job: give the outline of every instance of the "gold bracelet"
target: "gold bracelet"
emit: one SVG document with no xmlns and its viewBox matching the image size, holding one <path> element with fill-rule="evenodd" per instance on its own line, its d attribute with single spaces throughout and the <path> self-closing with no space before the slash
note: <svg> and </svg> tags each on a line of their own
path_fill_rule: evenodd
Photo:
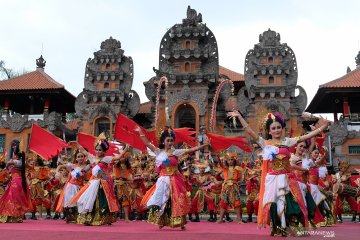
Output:
<svg viewBox="0 0 360 240">
<path fill-rule="evenodd" d="M 143 134 L 138 135 L 141 137 L 145 137 L 145 135 Z"/>
</svg>

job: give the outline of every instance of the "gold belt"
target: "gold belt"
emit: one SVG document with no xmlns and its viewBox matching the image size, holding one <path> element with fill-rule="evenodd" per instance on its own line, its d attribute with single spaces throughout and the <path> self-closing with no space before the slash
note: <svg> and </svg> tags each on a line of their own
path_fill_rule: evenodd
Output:
<svg viewBox="0 0 360 240">
<path fill-rule="evenodd" d="M 163 168 L 161 172 L 165 175 L 174 175 L 174 174 L 178 169 L 178 167 L 176 166 L 174 166 L 170 165 L 172 166 L 167 166 L 164 168 Z"/>
<path fill-rule="evenodd" d="M 287 160 L 283 160 L 276 158 L 271 162 L 270 161 L 270 165 L 273 170 L 274 171 L 276 172 L 286 170 L 288 171 L 290 169 L 289 166 L 289 161 Z"/>
</svg>

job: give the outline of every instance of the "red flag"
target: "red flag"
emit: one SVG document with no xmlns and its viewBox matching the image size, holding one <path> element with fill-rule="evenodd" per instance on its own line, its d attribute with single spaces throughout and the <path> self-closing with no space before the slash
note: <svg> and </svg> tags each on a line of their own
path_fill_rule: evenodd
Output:
<svg viewBox="0 0 360 240">
<path fill-rule="evenodd" d="M 122 142 L 129 144 L 131 146 L 144 152 L 146 151 L 146 146 L 141 139 L 139 135 L 139 133 L 134 130 L 136 127 L 140 127 L 142 129 L 143 135 L 144 133 L 147 137 L 147 131 L 132 120 L 123 115 L 119 113 L 117 119 L 116 123 L 115 130 L 114 138 L 119 141 Z"/>
<path fill-rule="evenodd" d="M 174 130 L 176 137 L 174 143 L 174 144 L 179 143 L 185 142 L 186 143 L 192 147 L 195 147 L 197 144 L 196 131 L 190 128 L 177 128 L 179 129 L 174 129 Z"/>
<path fill-rule="evenodd" d="M 228 148 L 232 145 L 234 145 L 247 152 L 251 152 L 252 150 L 251 144 L 244 139 L 247 137 L 241 136 L 225 136 L 214 134 L 206 133 L 207 137 L 209 138 L 211 147 L 217 152 Z"/>
<path fill-rule="evenodd" d="M 173 130 L 176 136 L 174 144 L 181 143 L 185 142 L 186 143 L 192 147 L 195 147 L 197 144 L 197 139 L 195 135 L 196 133 L 197 132 L 190 128 L 179 128 Z M 148 139 L 153 145 L 157 147 L 158 145 L 158 141 L 155 130 L 151 130 L 153 131 L 148 131 L 146 135 Z"/>
<path fill-rule="evenodd" d="M 156 134 L 156 131 L 154 130 L 150 131 L 147 132 L 147 137 L 150 142 L 155 146 L 158 147 L 158 142 Z"/>
<path fill-rule="evenodd" d="M 54 156 L 64 148 L 70 147 L 69 146 L 66 142 L 55 136 L 51 133 L 43 129 L 37 125 L 33 123 L 32 128 L 29 145 L 29 150 L 30 150 L 41 156 L 43 159 L 47 160 L 53 157 Z"/>
<path fill-rule="evenodd" d="M 88 152 L 94 155 L 95 155 L 95 150 L 94 152 L 95 147 L 94 145 L 97 138 L 91 135 L 79 132 L 78 135 L 78 142 L 82 147 L 86 148 Z M 107 152 L 105 152 L 105 156 L 112 156 L 115 154 L 119 154 L 119 144 L 113 143 L 114 142 L 109 142 L 109 148 Z"/>
</svg>

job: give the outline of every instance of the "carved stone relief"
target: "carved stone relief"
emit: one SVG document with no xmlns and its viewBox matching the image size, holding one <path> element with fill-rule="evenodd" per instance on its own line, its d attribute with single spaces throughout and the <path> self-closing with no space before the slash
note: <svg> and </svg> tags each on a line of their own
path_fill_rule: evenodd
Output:
<svg viewBox="0 0 360 240">
<path fill-rule="evenodd" d="M 167 94 L 168 108 L 169 116 L 171 115 L 170 113 L 172 112 L 177 103 L 182 102 L 192 102 L 196 104 L 202 117 L 205 114 L 206 110 L 206 103 L 205 101 L 207 97 L 207 91 L 205 90 L 199 89 L 195 89 L 191 90 L 188 85 L 184 85 L 181 91 L 172 91 L 172 95 L 169 90 L 165 93 Z"/>
<path fill-rule="evenodd" d="M 348 132 L 346 128 L 338 123 L 334 123 L 334 124 L 330 126 L 329 133 L 331 137 L 332 143 L 335 145 L 341 145 L 346 139 L 348 135 Z"/>
<path fill-rule="evenodd" d="M 6 116 L 6 120 L 2 119 L 1 118 L 1 123 L 0 125 L 2 128 L 9 129 L 14 133 L 16 133 L 21 132 L 24 128 L 28 128 L 31 127 L 31 121 L 28 121 L 28 115 L 21 116 L 23 115 L 16 113 L 11 116 L 8 113 Z"/>
</svg>

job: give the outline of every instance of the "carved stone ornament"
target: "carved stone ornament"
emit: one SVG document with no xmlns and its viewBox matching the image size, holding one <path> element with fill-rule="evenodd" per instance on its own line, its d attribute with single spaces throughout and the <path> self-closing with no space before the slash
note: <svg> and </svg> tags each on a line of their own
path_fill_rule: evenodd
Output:
<svg viewBox="0 0 360 240">
<path fill-rule="evenodd" d="M 334 145 L 339 145 L 343 144 L 346 139 L 348 135 L 348 131 L 347 130 L 344 126 L 340 125 L 341 124 L 337 122 L 330 126 L 329 133 L 331 137 L 331 140 Z"/>
<path fill-rule="evenodd" d="M 197 12 L 189 6 L 187 10 L 187 18 L 183 20 L 183 24 L 176 24 L 166 32 L 161 41 L 159 52 L 159 70 L 156 70 L 157 78 L 159 79 L 163 76 L 167 77 L 170 83 L 180 82 L 186 84 L 186 81 L 196 82 L 203 81 L 215 82 L 218 77 L 218 48 L 216 39 L 213 33 L 202 21 L 201 13 L 197 14 Z M 179 72 L 178 68 L 179 64 L 183 64 L 184 58 L 189 60 L 191 62 L 201 57 L 201 65 L 196 73 L 183 74 L 183 72 Z M 187 39 L 194 41 L 199 42 L 196 47 L 189 49 L 183 48 L 185 47 L 179 43 Z"/>
<path fill-rule="evenodd" d="M 195 25 L 202 22 L 202 15 L 201 13 L 197 14 L 197 11 L 195 9 L 191 9 L 190 5 L 189 7 L 188 5 L 187 11 L 187 15 L 186 19 L 183 19 L 183 24 L 186 25 Z"/>
<path fill-rule="evenodd" d="M 37 68 L 44 68 L 46 64 L 46 62 L 43 57 L 42 54 L 39 59 L 36 59 L 36 64 Z"/>
<path fill-rule="evenodd" d="M 107 52 L 114 52 L 116 49 L 121 48 L 121 44 L 120 41 L 117 40 L 112 38 L 111 36 L 110 38 L 102 42 L 100 47 L 101 49 L 106 51 Z"/>
<path fill-rule="evenodd" d="M 205 90 L 199 89 L 192 90 L 186 85 L 185 85 L 180 92 L 176 91 L 172 91 L 172 94 L 170 94 L 170 90 L 166 92 L 167 96 L 168 106 L 168 112 L 170 116 L 171 111 L 172 112 L 177 103 L 186 101 L 187 102 L 193 102 L 198 108 L 201 116 L 205 115 L 206 110 L 206 106 L 207 108 L 205 101 L 207 97 L 207 93 Z"/>
<path fill-rule="evenodd" d="M 244 87 L 240 89 L 237 95 L 237 102 L 238 110 L 239 110 L 241 114 L 246 115 L 248 114 L 248 107 L 250 104 L 250 100 L 249 98 L 245 96 L 245 89 Z"/>
<path fill-rule="evenodd" d="M 38 120 L 37 123 L 42 122 L 41 125 L 46 125 L 43 127 L 47 126 L 47 129 L 52 132 L 54 132 L 57 128 L 61 129 L 62 125 L 62 115 L 59 113 L 52 111 L 54 112 L 48 113 L 44 113 L 44 120 Z"/>
<path fill-rule="evenodd" d="M 155 82 L 157 78 L 155 77 L 153 77 L 146 82 L 144 82 L 145 89 L 145 93 L 148 99 L 153 102 L 152 100 L 154 99 L 155 101 L 156 91 Z"/>
<path fill-rule="evenodd" d="M 129 111 L 129 117 L 133 117 L 138 113 L 140 106 L 140 98 L 136 91 L 132 90 L 131 90 L 126 101 L 127 103 L 127 107 Z"/>
<path fill-rule="evenodd" d="M 298 114 L 301 115 L 304 111 L 307 105 L 307 96 L 306 91 L 299 85 L 295 87 L 298 89 L 299 89 L 299 94 L 295 99 L 295 105 L 297 108 Z"/>
<path fill-rule="evenodd" d="M 290 105 L 286 106 L 285 107 L 284 103 L 279 101 L 275 99 L 269 99 L 265 104 L 266 108 L 270 111 L 268 112 L 277 112 L 281 113 L 286 121 L 290 119 L 289 110 Z"/>
<path fill-rule="evenodd" d="M 259 41 L 261 46 L 266 47 L 271 47 L 278 46 L 280 43 L 280 34 L 273 31 L 269 29 L 268 30 L 264 32 L 265 33 L 259 35 Z"/>
<path fill-rule="evenodd" d="M 77 97 L 75 101 L 75 110 L 77 114 L 80 118 L 87 113 L 87 96 L 85 92 L 81 92 Z"/>
<path fill-rule="evenodd" d="M 91 112 L 88 113 L 90 114 L 89 119 L 91 122 L 97 117 L 110 116 L 113 121 L 116 121 L 117 115 L 117 114 L 111 106 L 106 103 L 102 103 L 101 105 L 97 105 Z"/>
<path fill-rule="evenodd" d="M 8 113 L 6 116 L 6 120 L 2 119 L 1 118 L 1 123 L 0 125 L 2 128 L 9 129 L 14 133 L 17 133 L 22 131 L 23 129 L 31 127 L 31 121 L 28 120 L 28 115 L 21 116 L 23 115 L 16 113 L 11 116 Z"/>
<path fill-rule="evenodd" d="M 259 78 L 269 77 L 276 75 L 285 76 L 284 83 L 282 86 L 275 86 L 276 90 L 276 93 L 281 91 L 285 85 L 289 93 L 294 90 L 297 84 L 298 72 L 296 58 L 292 49 L 285 43 L 280 43 L 280 34 L 277 33 L 269 29 L 259 36 L 259 43 L 255 45 L 253 49 L 249 50 L 246 56 L 244 69 L 245 83 L 250 95 L 253 88 L 251 87 L 265 88 L 270 86 L 268 85 L 264 86 L 260 84 Z M 267 58 L 280 58 L 282 62 L 275 64 L 272 59 L 272 62 L 259 63 L 262 61 L 259 61 Z"/>
</svg>

